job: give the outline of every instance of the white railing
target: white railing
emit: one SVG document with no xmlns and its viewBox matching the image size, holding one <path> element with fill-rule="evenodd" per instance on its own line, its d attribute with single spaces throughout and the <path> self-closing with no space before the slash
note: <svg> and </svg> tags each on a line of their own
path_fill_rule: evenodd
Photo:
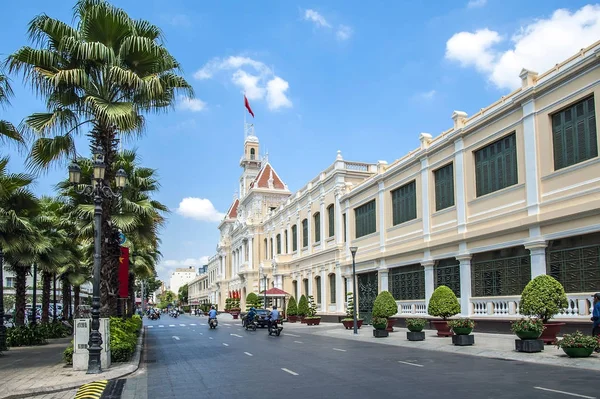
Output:
<svg viewBox="0 0 600 399">
<path fill-rule="evenodd" d="M 471 308 L 470 315 L 477 317 L 509 317 L 513 318 L 521 316 L 520 311 L 520 296 L 505 296 L 503 297 L 489 297 L 485 298 L 481 297 L 471 299 Z M 591 314 L 592 300 L 591 294 L 567 294 L 568 305 L 564 312 L 559 313 L 555 318 L 587 318 Z"/>
<path fill-rule="evenodd" d="M 417 301 L 411 300 L 406 301 L 396 301 L 398 305 L 398 315 L 427 315 L 427 310 L 425 300 Z"/>
<path fill-rule="evenodd" d="M 369 164 L 356 162 L 351 162 L 345 161 L 345 166 L 347 170 L 361 171 L 368 172 L 369 170 Z"/>
</svg>

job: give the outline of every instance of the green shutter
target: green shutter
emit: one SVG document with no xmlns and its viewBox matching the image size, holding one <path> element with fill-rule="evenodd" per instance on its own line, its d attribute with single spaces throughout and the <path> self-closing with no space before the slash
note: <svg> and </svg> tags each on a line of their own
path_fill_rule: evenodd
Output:
<svg viewBox="0 0 600 399">
<path fill-rule="evenodd" d="M 314 233 L 315 239 L 315 243 L 317 243 L 321 241 L 320 232 L 320 226 L 321 222 L 320 220 L 321 216 L 319 211 L 318 213 L 315 214 L 314 219 L 314 227 L 315 231 Z"/>
<path fill-rule="evenodd" d="M 454 181 L 453 164 L 451 163 L 434 172 L 435 186 L 435 191 L 436 211 L 438 211 L 450 207 L 454 205 Z"/>
<path fill-rule="evenodd" d="M 416 219 L 417 215 L 416 208 L 416 185 L 415 181 L 413 181 L 391 192 L 392 200 L 393 226 L 411 220 Z"/>
<path fill-rule="evenodd" d="M 477 196 L 485 195 L 505 188 L 514 185 L 518 183 L 516 148 L 516 136 L 514 133 L 501 139 L 475 152 L 476 182 L 476 190 Z"/>
<path fill-rule="evenodd" d="M 376 207 L 375 200 L 373 200 L 355 209 L 355 222 L 356 238 L 357 238 L 376 232 Z"/>
<path fill-rule="evenodd" d="M 281 236 L 279 233 L 276 237 L 277 247 L 277 254 L 281 254 Z"/>
<path fill-rule="evenodd" d="M 298 241 L 297 230 L 297 225 L 293 225 L 295 226 L 292 226 L 292 248 L 294 252 L 298 250 L 297 245 Z"/>
<path fill-rule="evenodd" d="M 347 241 L 346 230 L 346 213 L 344 213 L 343 216 L 343 241 L 345 242 Z"/>
<path fill-rule="evenodd" d="M 335 276 L 336 275 L 333 274 L 329 275 L 330 295 L 330 302 L 331 304 L 335 304 L 336 302 L 336 287 Z"/>
<path fill-rule="evenodd" d="M 321 288 L 321 278 L 322 277 L 318 276 L 315 278 L 315 282 L 317 286 L 316 304 L 317 303 L 321 304 L 321 293 L 322 295 Z"/>
<path fill-rule="evenodd" d="M 329 223 L 328 229 L 329 237 L 333 237 L 335 233 L 335 216 L 334 218 L 335 213 L 335 209 L 334 205 L 330 205 L 328 208 L 328 225 Z"/>
<path fill-rule="evenodd" d="M 302 235 L 302 244 L 303 248 L 308 246 L 308 223 L 307 219 L 304 219 L 302 222 L 302 230 L 303 228 Z"/>
</svg>

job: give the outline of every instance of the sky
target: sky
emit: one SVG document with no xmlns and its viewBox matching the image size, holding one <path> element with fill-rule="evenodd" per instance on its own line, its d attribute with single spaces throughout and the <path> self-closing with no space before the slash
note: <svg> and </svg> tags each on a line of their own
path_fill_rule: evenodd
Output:
<svg viewBox="0 0 600 399">
<path fill-rule="evenodd" d="M 443 1 L 377 1 L 335 0 L 324 2 L 264 0 L 260 2 L 175 0 L 113 0 L 131 16 L 148 20 L 162 28 L 168 49 L 182 65 L 184 76 L 195 89 L 194 99 L 181 98 L 168 114 L 150 115 L 143 137 L 123 143 L 124 148 L 136 148 L 144 166 L 157 169 L 162 188 L 155 198 L 170 207 L 167 226 L 161 231 L 163 258 L 157 269 L 160 278 L 167 281 L 175 267 L 200 266 L 215 252 L 219 237 L 218 225 L 237 192 L 244 137 L 244 116 L 254 123 L 262 151 L 293 193 L 334 162 L 338 149 L 346 160 L 366 162 L 393 161 L 419 146 L 419 133 L 426 132 L 435 137 L 452 126 L 451 113 L 457 109 L 471 115 L 520 86 L 519 73 L 523 67 L 541 73 L 600 39 L 600 4 L 574 0 L 565 1 L 467 0 Z M 74 0 L 54 2 L 31 0 L 2 4 L 5 17 L 0 27 L 0 57 L 4 57 L 28 43 L 27 23 L 42 12 L 71 24 Z M 18 124 L 27 114 L 44 111 L 44 106 L 18 76 L 11 76 L 15 94 L 10 107 L 0 110 L 0 117 Z M 56 182 L 66 177 L 66 165 L 61 165 L 38 177 L 34 189 L 38 195 L 51 195 Z M 11 156 L 10 169 L 15 172 L 25 171 L 26 154 L 3 148 L 0 152 Z M 247 114 L 242 102 L 245 91 L 256 118 Z M 87 153 L 85 137 L 78 140 L 78 153 Z"/>
</svg>

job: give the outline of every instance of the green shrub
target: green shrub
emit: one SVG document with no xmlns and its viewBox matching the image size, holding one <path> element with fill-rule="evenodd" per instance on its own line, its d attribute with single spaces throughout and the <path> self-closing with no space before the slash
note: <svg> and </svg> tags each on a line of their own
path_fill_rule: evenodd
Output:
<svg viewBox="0 0 600 399">
<path fill-rule="evenodd" d="M 412 329 L 410 328 L 415 329 L 422 330 L 425 326 L 427 322 L 427 320 L 423 318 L 407 318 L 406 321 L 407 328 Z"/>
<path fill-rule="evenodd" d="M 579 331 L 577 331 L 573 334 L 564 334 L 563 339 L 555 341 L 555 345 L 559 348 L 584 348 L 595 349 L 599 347 L 599 343 L 597 337 L 588 336 L 583 334 Z"/>
<path fill-rule="evenodd" d="M 310 296 L 308 296 L 308 311 L 307 318 L 321 318 L 318 316 L 316 316 L 317 310 L 317 306 L 312 295 Z"/>
<path fill-rule="evenodd" d="M 513 333 L 524 332 L 535 332 L 541 334 L 545 328 L 541 319 L 523 318 L 522 319 L 511 322 L 511 329 Z"/>
<path fill-rule="evenodd" d="M 372 326 L 376 329 L 385 329 L 387 326 L 387 318 L 383 317 L 373 317 L 372 320 Z"/>
<path fill-rule="evenodd" d="M 545 323 L 554 316 L 562 311 L 568 306 L 567 298 L 562 284 L 552 277 L 548 275 L 541 275 L 536 277 L 528 283 L 522 292 L 520 306 L 520 313 L 527 316 L 532 316 L 540 319 Z"/>
<path fill-rule="evenodd" d="M 305 295 L 301 295 L 298 305 L 298 315 L 301 316 L 307 316 L 309 312 L 309 308 L 308 301 Z"/>
<path fill-rule="evenodd" d="M 10 327 L 6 329 L 6 343 L 8 347 L 34 346 L 47 344 L 47 330 L 44 328 L 37 328 L 41 326 L 31 327 L 33 326 L 16 326 L 14 327 Z"/>
<path fill-rule="evenodd" d="M 189 305 L 185 305 L 181 307 L 183 308 L 182 309 L 183 313 L 189 313 L 187 314 L 191 313 L 191 306 Z"/>
<path fill-rule="evenodd" d="M 73 364 L 73 361 L 74 345 L 72 340 L 71 343 L 64 351 L 63 354 L 63 360 L 66 364 L 71 365 Z"/>
<path fill-rule="evenodd" d="M 349 292 L 345 295 L 347 296 L 346 301 L 346 317 L 341 320 L 346 321 L 353 320 L 354 315 L 353 313 L 354 311 L 353 294 L 352 292 Z M 357 310 L 357 320 L 361 320 L 361 319 Z"/>
<path fill-rule="evenodd" d="M 228 311 L 232 308 L 231 307 L 232 298 L 226 298 L 225 303 L 225 310 Z"/>
<path fill-rule="evenodd" d="M 252 292 L 247 295 L 246 300 L 246 310 L 248 310 L 252 307 L 257 308 L 259 308 L 260 304 L 259 296 L 255 293 Z"/>
<path fill-rule="evenodd" d="M 61 322 L 56 322 L 46 323 L 40 324 L 35 327 L 39 331 L 48 339 L 52 339 L 61 338 L 67 337 L 72 334 L 71 329 Z"/>
<path fill-rule="evenodd" d="M 125 320 L 115 317 L 111 318 L 110 329 L 110 338 L 111 362 L 124 362 L 128 361 L 135 351 L 137 343 L 137 336 L 140 334 L 142 325 L 142 319 L 137 315 Z"/>
<path fill-rule="evenodd" d="M 398 306 L 395 300 L 390 292 L 386 291 L 381 291 L 378 295 L 374 302 L 373 307 L 372 316 L 378 318 L 388 318 L 394 315 L 398 312 Z"/>
<path fill-rule="evenodd" d="M 473 329 L 475 325 L 474 321 L 468 318 L 460 318 L 458 319 L 449 321 L 448 324 L 451 328 L 468 328 Z"/>
<path fill-rule="evenodd" d="M 442 317 L 444 321 L 449 317 L 456 315 L 461 311 L 460 305 L 456 296 L 450 288 L 441 284 L 440 286 L 434 290 L 428 305 L 428 314 L 435 317 Z"/>
<path fill-rule="evenodd" d="M 294 316 L 298 315 L 298 309 L 296 301 L 294 297 L 292 295 L 288 303 L 287 312 L 287 316 Z"/>
</svg>

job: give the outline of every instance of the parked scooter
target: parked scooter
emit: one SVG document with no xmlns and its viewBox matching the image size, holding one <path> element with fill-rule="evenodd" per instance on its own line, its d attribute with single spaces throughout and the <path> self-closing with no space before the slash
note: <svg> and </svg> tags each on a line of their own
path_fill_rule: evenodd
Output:
<svg viewBox="0 0 600 399">
<path fill-rule="evenodd" d="M 213 318 L 209 320 L 209 328 L 212 329 L 216 329 L 217 325 L 218 327 L 218 322 L 216 318 Z"/>
</svg>

